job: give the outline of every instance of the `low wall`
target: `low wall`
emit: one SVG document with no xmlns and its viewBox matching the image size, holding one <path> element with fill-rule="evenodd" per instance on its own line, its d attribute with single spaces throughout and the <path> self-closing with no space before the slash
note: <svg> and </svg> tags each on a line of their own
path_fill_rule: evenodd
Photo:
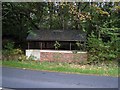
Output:
<svg viewBox="0 0 120 90">
<path fill-rule="evenodd" d="M 77 52 L 77 53 L 70 51 L 56 50 L 32 50 L 34 51 L 30 50 L 29 51 L 27 50 L 28 53 L 30 51 L 32 55 L 37 56 L 38 60 L 42 61 L 41 62 L 45 61 L 52 62 L 82 62 L 87 60 L 87 52 Z M 33 52 L 35 53 L 32 53 Z M 30 57 L 30 54 L 29 55 Z"/>
<path fill-rule="evenodd" d="M 40 61 L 44 61 L 55 62 L 80 62 L 88 60 L 87 59 L 87 52 L 80 52 L 74 53 L 71 51 L 61 51 L 51 50 L 53 51 L 49 50 L 51 51 L 47 50 L 41 50 L 40 53 Z"/>
</svg>

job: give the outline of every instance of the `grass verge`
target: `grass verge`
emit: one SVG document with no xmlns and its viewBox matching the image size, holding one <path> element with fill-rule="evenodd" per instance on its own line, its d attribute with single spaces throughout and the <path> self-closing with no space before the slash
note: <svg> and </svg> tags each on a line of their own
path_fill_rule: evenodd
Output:
<svg viewBox="0 0 120 90">
<path fill-rule="evenodd" d="M 85 74 L 89 74 L 93 75 L 94 73 L 94 75 L 107 76 L 113 76 L 118 77 L 118 67 L 114 66 L 110 67 L 111 66 L 105 66 L 99 67 L 101 66 L 86 65 L 78 65 L 74 64 L 62 63 L 56 63 L 42 62 L 43 63 L 32 61 L 29 62 L 27 61 L 22 62 L 18 61 L 2 61 L 2 65 L 5 66 L 15 67 L 19 68 L 23 68 L 35 70 L 41 70 L 54 71 L 61 72 L 70 73 Z"/>
</svg>

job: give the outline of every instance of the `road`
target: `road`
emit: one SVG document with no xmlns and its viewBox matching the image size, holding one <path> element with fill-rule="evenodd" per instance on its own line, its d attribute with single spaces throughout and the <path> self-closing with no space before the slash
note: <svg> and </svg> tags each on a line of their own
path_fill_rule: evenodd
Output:
<svg viewBox="0 0 120 90">
<path fill-rule="evenodd" d="M 2 87 L 9 88 L 118 88 L 118 78 L 116 77 L 100 76 L 87 75 L 73 74 L 69 74 L 54 72 L 40 71 L 19 69 L 14 68 L 2 67 Z"/>
</svg>

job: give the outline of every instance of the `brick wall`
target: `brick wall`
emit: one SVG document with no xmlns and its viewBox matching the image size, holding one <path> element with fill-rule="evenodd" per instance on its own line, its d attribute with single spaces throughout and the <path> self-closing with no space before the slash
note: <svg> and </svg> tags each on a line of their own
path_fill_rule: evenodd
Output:
<svg viewBox="0 0 120 90">
<path fill-rule="evenodd" d="M 87 59 L 87 53 L 86 52 L 72 53 L 72 51 L 70 52 L 71 51 L 67 52 L 68 51 L 64 52 L 58 52 L 54 51 L 56 52 L 44 51 L 40 51 L 40 61 L 44 61 L 55 62 L 80 62 L 88 60 Z"/>
</svg>

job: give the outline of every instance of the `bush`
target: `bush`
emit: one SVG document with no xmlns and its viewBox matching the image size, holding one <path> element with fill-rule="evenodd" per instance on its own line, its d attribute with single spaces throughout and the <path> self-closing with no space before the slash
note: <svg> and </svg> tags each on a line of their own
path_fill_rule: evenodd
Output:
<svg viewBox="0 0 120 90">
<path fill-rule="evenodd" d="M 8 50 L 6 49 L 2 51 L 2 60 L 19 60 L 19 56 L 20 57 L 24 55 L 22 51 L 23 50 L 18 49 L 14 49 Z"/>
<path fill-rule="evenodd" d="M 8 50 L 12 50 L 14 47 L 14 42 L 7 42 L 4 46 L 4 48 Z"/>
<path fill-rule="evenodd" d="M 97 38 L 96 36 L 92 35 L 88 38 L 88 49 L 89 55 L 88 59 L 89 63 L 93 63 L 96 64 L 103 62 L 101 63 L 105 62 L 109 62 L 117 60 L 119 53 L 119 46 L 120 42 L 116 41 L 118 39 L 116 38 L 112 39 L 111 37 L 111 41 L 105 42 L 103 42 L 101 38 Z"/>
<path fill-rule="evenodd" d="M 9 42 L 7 43 L 6 43 L 3 50 L 2 51 L 2 60 L 17 60 L 21 61 L 26 60 L 26 56 L 24 55 L 22 50 L 18 49 L 14 49 L 14 43 L 13 42 Z"/>
<path fill-rule="evenodd" d="M 27 60 L 27 56 L 23 55 L 20 55 L 18 58 L 19 61 L 26 61 Z"/>
<path fill-rule="evenodd" d="M 7 43 L 6 43 L 3 50 L 2 51 L 2 60 L 10 60 L 23 61 L 27 61 L 25 60 L 29 61 L 27 60 L 31 61 L 36 59 L 37 58 L 31 55 L 28 59 L 27 56 L 26 57 L 21 49 L 14 49 L 14 43 L 13 42 L 9 42 Z"/>
</svg>

